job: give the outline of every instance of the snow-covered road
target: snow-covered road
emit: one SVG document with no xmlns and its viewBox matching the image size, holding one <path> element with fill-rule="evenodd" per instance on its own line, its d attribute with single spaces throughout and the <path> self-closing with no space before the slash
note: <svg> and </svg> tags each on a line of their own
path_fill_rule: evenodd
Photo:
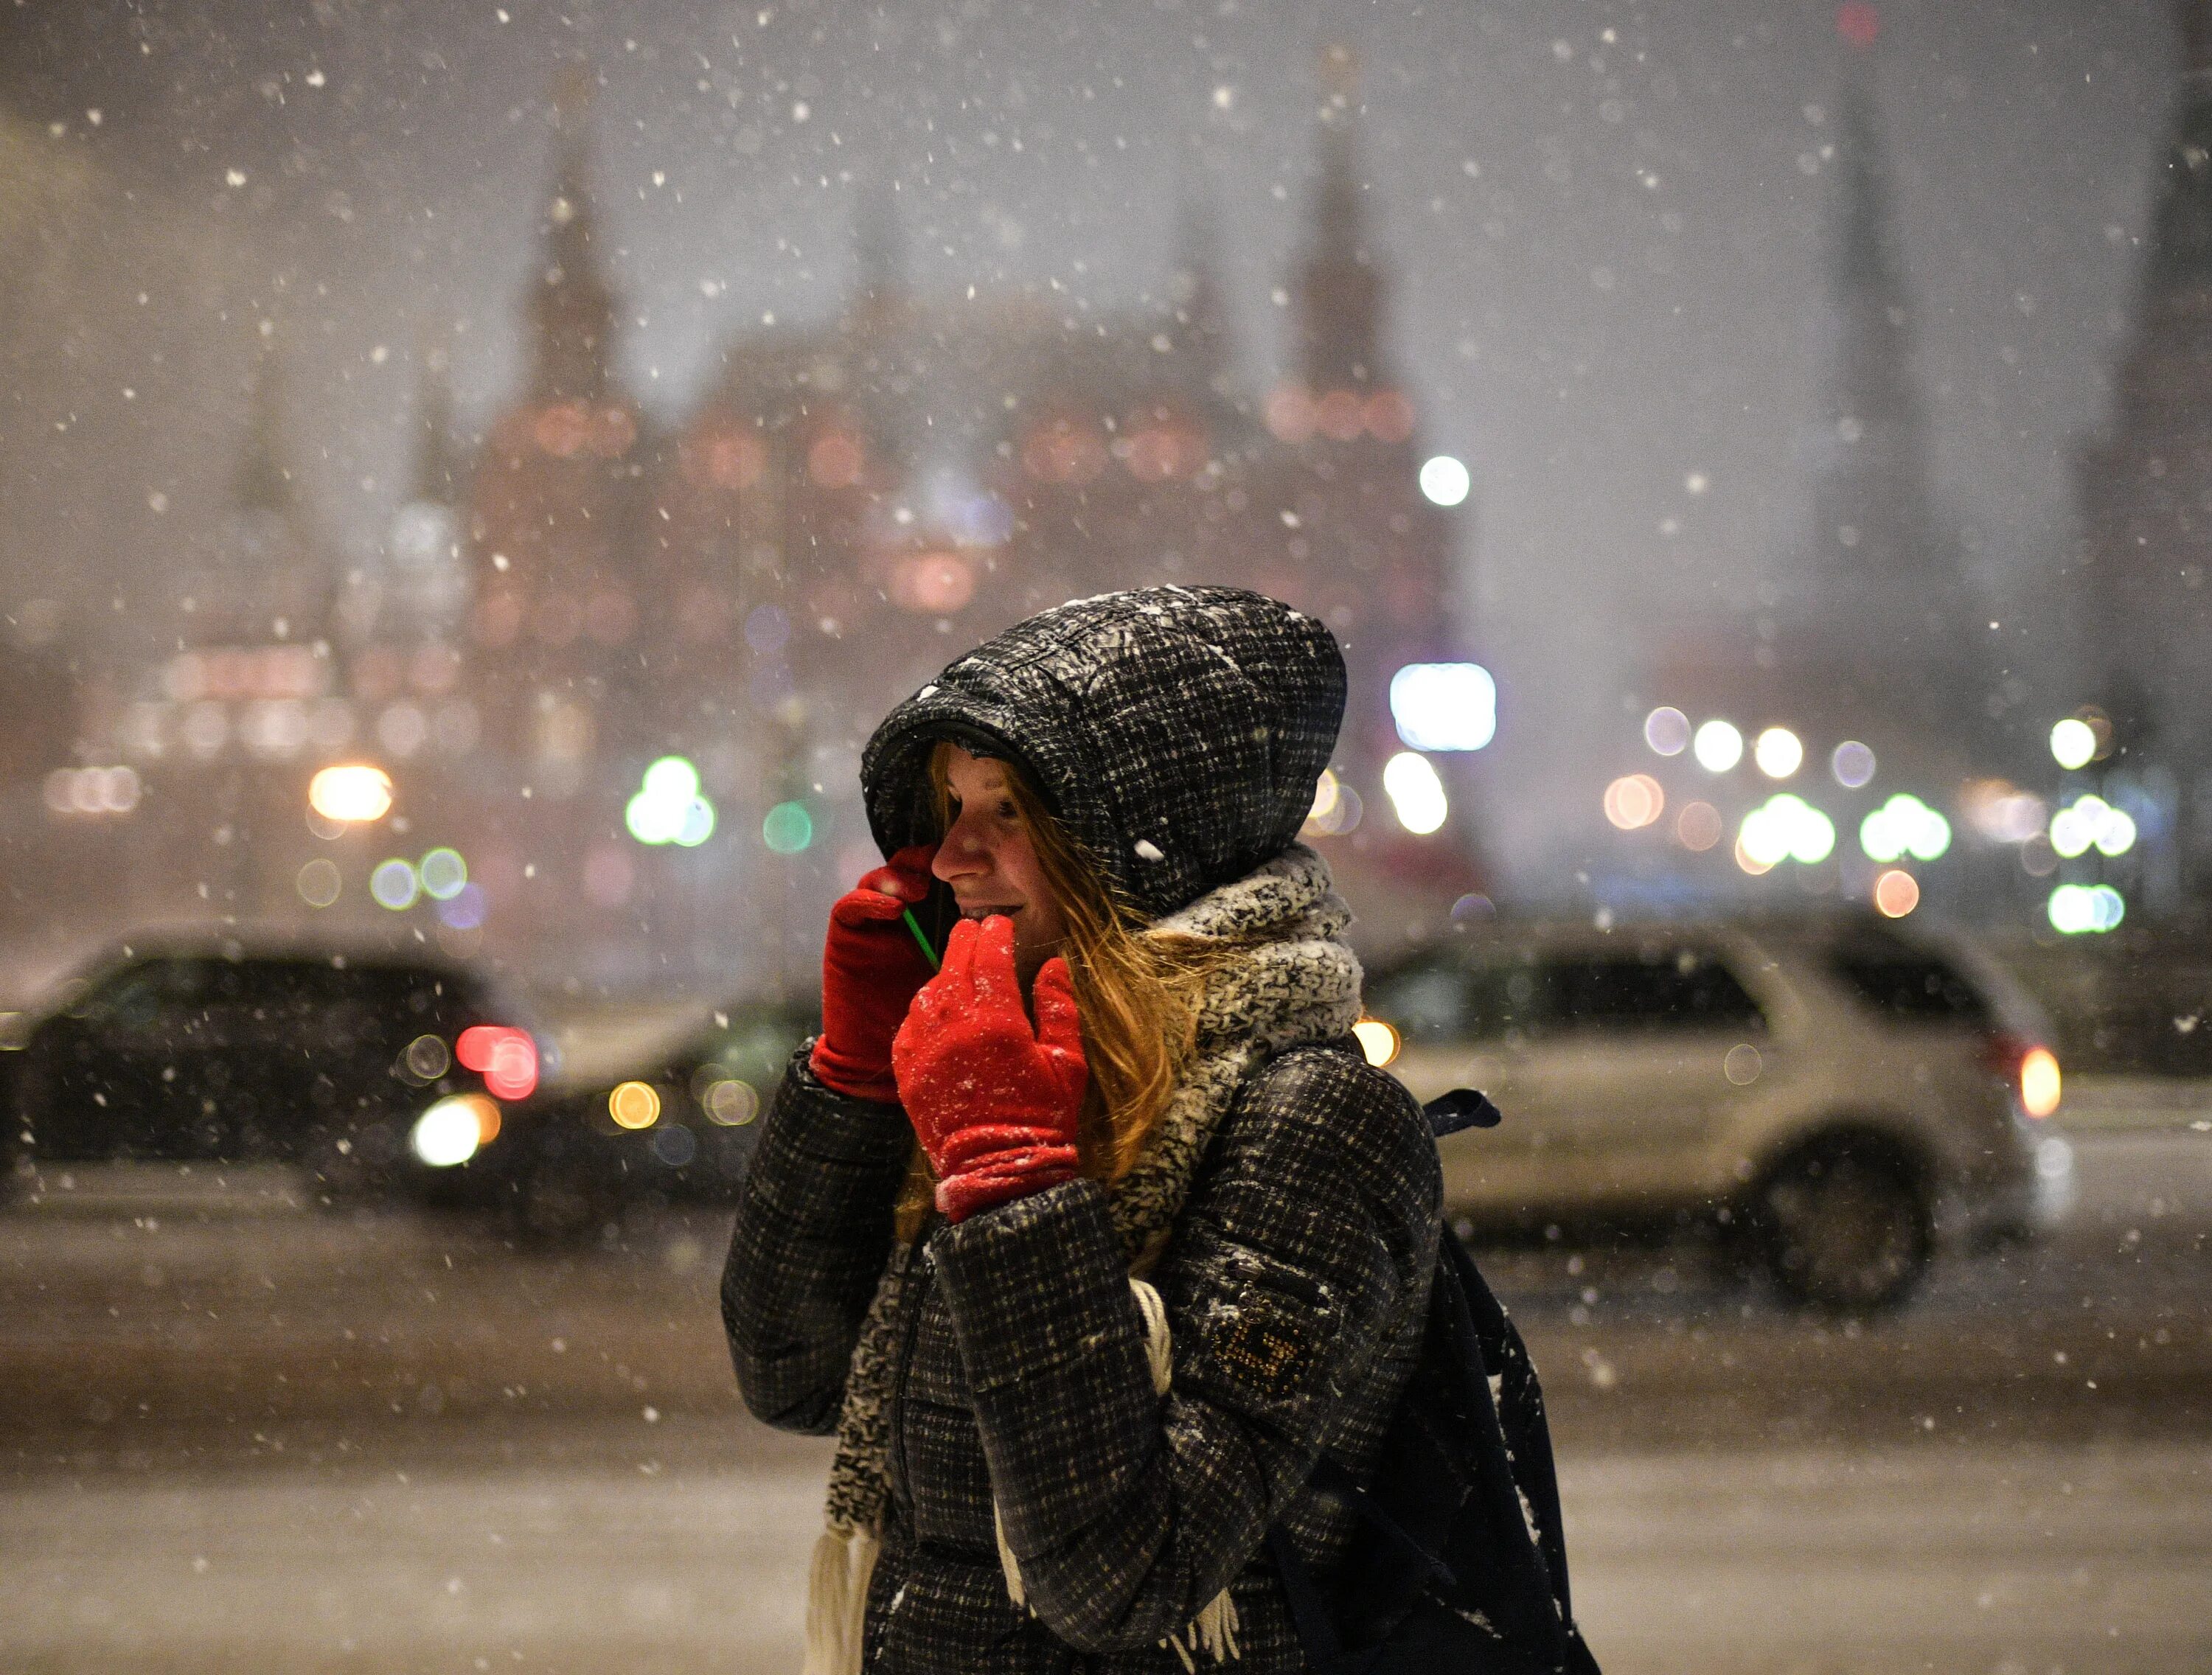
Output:
<svg viewBox="0 0 2212 1675">
<path fill-rule="evenodd" d="M 334 1671 L 788 1672 L 795 1669 L 805 1559 L 820 1507 L 821 1450 L 805 1447 L 736 1467 L 677 1462 L 650 1474 L 607 1463 L 362 1473 L 262 1472 L 215 1479 L 119 1477 L 17 1488 L 0 1509 L 9 1559 L 0 1569 L 0 1666 L 13 1671 Z M 1583 1617 L 1610 1675 L 1684 1672 L 2097 1672 L 2174 1675 L 2212 1664 L 2212 1445 L 2146 1444 L 1994 1449 L 1937 1442 L 1891 1448 L 1623 1453 L 1567 1460 L 1563 1477 Z"/>
<path fill-rule="evenodd" d="M 400 1211 L 331 1217 L 286 1205 L 280 1182 L 240 1180 L 220 1187 L 91 1182 L 75 1202 L 0 1215 L 0 1671 L 70 1675 L 136 1672 L 788 1671 L 794 1668 L 805 1562 L 817 1520 L 827 1445 L 768 1433 L 734 1401 L 714 1304 L 721 1218 L 706 1212 L 647 1219 L 616 1247 L 569 1255 L 514 1253 L 476 1228 Z M 1925 1299 L 1898 1317 L 1858 1327 L 1797 1318 L 1663 1255 L 1527 1251 L 1484 1259 L 1522 1325 L 1551 1391 L 1583 1616 L 1611 1675 L 2176 1672 L 2212 1669 L 2212 1135 L 2183 1126 L 2081 1136 L 2084 1204 L 2072 1228 L 2049 1247 L 1946 1265 Z"/>
</svg>

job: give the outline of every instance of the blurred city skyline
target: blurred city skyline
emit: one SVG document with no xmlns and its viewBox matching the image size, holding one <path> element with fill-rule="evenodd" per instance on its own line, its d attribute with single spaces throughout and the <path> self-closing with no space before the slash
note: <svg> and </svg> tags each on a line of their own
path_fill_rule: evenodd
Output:
<svg viewBox="0 0 2212 1675">
<path fill-rule="evenodd" d="M 1633 750 L 1649 625 L 1746 610 L 1803 547 L 1836 185 L 1830 168 L 1838 91 L 1855 72 L 1871 82 L 1915 324 L 1939 506 L 2002 609 L 2051 622 L 2075 506 L 2074 448 L 2104 417 L 2130 307 L 2176 58 L 2161 7 L 2011 7 L 1995 15 L 1893 5 L 1870 51 L 1844 46 L 1828 5 L 1642 20 L 1630 11 L 1375 15 L 1350 9 L 950 8 L 924 22 L 853 7 L 437 10 L 322 9 L 276 18 L 244 6 L 21 10 L 0 25 L 0 95 L 35 146 L 146 200 L 186 237 L 217 239 L 224 374 L 171 392 L 202 433 L 200 480 L 147 485 L 176 505 L 220 499 L 242 436 L 252 327 L 266 319 L 284 349 L 292 451 L 311 505 L 347 556 L 380 540 L 403 488 L 419 344 L 447 331 L 463 416 L 479 423 L 520 384 L 520 311 L 547 176 L 551 77 L 581 56 L 603 82 L 593 113 L 598 193 L 623 314 L 618 361 L 648 414 L 678 415 L 716 373 L 720 346 L 762 321 L 825 319 L 853 288 L 854 211 L 871 185 L 892 179 L 915 293 L 950 300 L 966 285 L 1054 289 L 1103 313 L 1161 296 L 1186 206 L 1216 222 L 1244 382 L 1264 390 L 1291 349 L 1278 286 L 1307 204 L 1317 51 L 1340 38 L 1362 58 L 1368 216 L 1392 285 L 1385 328 L 1430 443 L 1469 459 L 1475 482 L 1462 560 L 1474 648 L 1501 673 L 1505 712 L 1492 781 L 1516 785 L 1560 750 L 1624 765 Z M 7 555 L 11 593 L 90 577 L 120 542 L 70 552 L 66 538 Z M 1541 786 L 1484 820 L 1508 872 L 1540 847 L 1554 815 Z M 119 390 L 29 390 L 20 408 L 61 398 L 89 453 Z"/>
</svg>

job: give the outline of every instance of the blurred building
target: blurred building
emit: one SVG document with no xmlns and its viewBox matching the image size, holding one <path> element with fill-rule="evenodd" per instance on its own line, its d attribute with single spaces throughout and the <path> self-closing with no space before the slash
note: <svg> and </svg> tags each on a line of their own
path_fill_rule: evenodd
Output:
<svg viewBox="0 0 2212 1675">
<path fill-rule="evenodd" d="M 905 279 L 896 190 L 868 192 L 855 229 L 860 282 L 822 322 L 746 331 L 722 346 L 719 376 L 680 422 L 657 428 L 618 372 L 619 284 L 593 193 L 584 79 L 561 87 L 549 181 L 524 300 L 528 379 L 471 448 L 457 442 L 441 354 L 424 344 L 410 480 L 386 537 L 339 564 L 289 466 L 279 368 L 264 347 L 238 462 L 208 535 L 174 546 L 160 610 L 83 685 L 88 712 L 48 809 L 50 834 L 127 880 L 95 915 L 103 930 L 165 917 L 310 921 L 326 932 L 418 932 L 457 953 L 494 952 L 542 975 L 629 985 L 805 982 L 817 956 L 820 906 L 866 851 L 856 787 L 859 747 L 882 714 L 961 648 L 1048 604 L 1109 588 L 1181 582 L 1251 586 L 1322 616 L 1345 645 L 1353 690 L 1341 748 L 1309 831 L 1336 859 L 1372 931 L 1437 914 L 1479 883 L 1476 839 L 1450 763 L 1488 737 L 1490 695 L 1457 620 L 1458 517 L 1422 495 L 1417 414 L 1383 349 L 1389 279 L 1366 209 L 1350 56 L 1330 57 L 1315 188 L 1296 272 L 1294 375 L 1271 392 L 1243 384 L 1203 205 L 1184 206 L 1164 306 L 1103 314 L 1052 286 L 924 298 Z M 310 795 L 317 769 L 349 762 L 388 778 L 390 808 L 339 818 Z M 1392 677 L 1410 664 L 1447 670 L 1394 719 Z"/>
<path fill-rule="evenodd" d="M 1047 604 L 1105 589 L 1180 581 L 1260 587 L 1324 617 L 1346 645 L 1354 686 L 1334 807 L 1316 828 L 1351 871 L 1372 877 L 1371 913 L 1401 893 L 1435 911 L 1476 880 L 1467 823 L 1418 837 L 1389 818 L 1381 769 L 1402 748 L 1391 721 L 1389 678 L 1403 665 L 1465 657 L 1455 616 L 1456 519 L 1419 492 L 1416 415 L 1381 349 L 1387 277 L 1364 216 L 1349 61 L 1339 59 L 1319 131 L 1320 173 L 1297 282 L 1298 378 L 1263 398 L 1241 386 L 1209 239 L 1194 206 L 1184 214 L 1167 308 L 1104 317 L 1053 289 L 923 298 L 904 279 L 896 191 L 869 192 L 855 230 L 860 283 L 825 322 L 749 331 L 723 346 L 720 377 L 684 422 L 658 435 L 615 371 L 616 301 L 591 189 L 582 100 L 565 96 L 529 305 L 531 385 L 495 421 L 457 490 L 471 578 L 463 685 L 482 718 L 483 747 L 469 779 L 489 814 L 483 848 L 507 879 L 530 867 L 526 930 L 549 945 L 604 945 L 611 926 L 642 925 L 651 958 L 684 969 L 727 969 L 733 945 L 796 974 L 816 950 L 780 946 L 795 893 L 811 906 L 864 843 L 854 783 L 859 746 L 880 715 L 960 648 Z M 673 843 L 641 838 L 635 805 L 650 763 L 673 755 L 697 771 L 702 816 Z"/>
<path fill-rule="evenodd" d="M 2203 913 L 2212 901 L 2212 9 L 2203 0 L 2183 0 L 2175 9 L 2183 58 L 2171 140 L 2160 168 L 2133 329 L 2118 373 L 2113 414 L 2107 434 L 2083 454 L 2079 480 L 2085 543 L 2076 576 L 2087 675 L 2081 715 L 2096 731 L 2097 756 L 2081 766 L 2084 782 L 2129 812 L 2142 838 L 2131 882 L 2154 915 Z"/>
</svg>

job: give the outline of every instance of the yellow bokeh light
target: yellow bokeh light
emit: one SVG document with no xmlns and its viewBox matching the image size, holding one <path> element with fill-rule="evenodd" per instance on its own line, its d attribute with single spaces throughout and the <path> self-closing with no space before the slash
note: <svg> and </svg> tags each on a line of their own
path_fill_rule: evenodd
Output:
<svg viewBox="0 0 2212 1675">
<path fill-rule="evenodd" d="M 1397 1055 L 1401 1041 L 1398 1032 L 1387 1022 L 1374 1017 L 1362 1017 L 1353 1026 L 1353 1033 L 1370 1064 L 1377 1067 L 1388 1065 Z"/>
<path fill-rule="evenodd" d="M 314 812 L 328 821 L 347 823 L 372 822 L 383 818 L 393 804 L 392 780 L 384 770 L 369 764 L 347 764 L 322 768 L 312 777 L 308 792 L 309 805 Z"/>
<path fill-rule="evenodd" d="M 617 1084 L 610 1093 L 608 1101 L 609 1114 L 617 1125 L 627 1130 L 642 1130 L 652 1126 L 660 1115 L 661 1103 L 659 1094 L 651 1084 L 632 1079 Z"/>
<path fill-rule="evenodd" d="M 742 1126 L 753 1121 L 759 1110 L 758 1094 L 748 1082 L 738 1078 L 721 1077 L 709 1081 L 698 1099 L 701 1107 L 710 1121 L 720 1126 Z"/>
<path fill-rule="evenodd" d="M 2049 1048 L 2038 1046 L 2030 1049 L 2023 1057 L 2019 1071 L 2021 1106 L 2028 1116 L 2038 1120 L 2047 1118 L 2059 1108 L 2062 1092 L 2062 1074 L 2058 1061 Z"/>
</svg>

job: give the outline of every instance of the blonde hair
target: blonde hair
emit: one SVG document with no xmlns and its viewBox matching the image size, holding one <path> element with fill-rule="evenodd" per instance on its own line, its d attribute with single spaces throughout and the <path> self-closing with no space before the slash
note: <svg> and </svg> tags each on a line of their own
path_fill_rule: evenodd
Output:
<svg viewBox="0 0 2212 1675">
<path fill-rule="evenodd" d="M 1008 792 L 1066 929 L 1060 952 L 1067 962 L 1078 1004 L 1090 1077 L 1078 1136 L 1082 1174 L 1109 1183 L 1125 1175 L 1141 1156 L 1194 1049 L 1199 1010 L 1209 977 L 1239 950 L 1241 944 L 1149 928 L 1057 818 L 1016 764 L 1003 762 Z M 933 1199 L 933 1178 L 918 1145 L 897 1209 L 897 1235 L 912 1241 Z M 955 745 L 941 741 L 931 753 L 927 771 L 940 836 L 952 823 L 948 768 Z"/>
</svg>

